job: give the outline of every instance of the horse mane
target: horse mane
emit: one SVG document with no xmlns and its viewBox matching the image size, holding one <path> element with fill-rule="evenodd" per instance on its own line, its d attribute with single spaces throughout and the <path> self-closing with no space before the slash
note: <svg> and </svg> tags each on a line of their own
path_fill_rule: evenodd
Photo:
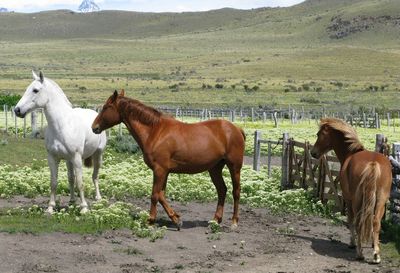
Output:
<svg viewBox="0 0 400 273">
<path fill-rule="evenodd" d="M 72 107 L 72 106 L 71 102 L 70 102 L 65 94 L 59 85 L 54 81 L 48 78 L 45 78 L 46 81 L 50 83 L 54 86 L 56 90 L 61 96 L 70 107 Z"/>
<path fill-rule="evenodd" d="M 345 140 L 345 143 L 349 144 L 348 148 L 349 152 L 355 152 L 360 151 L 365 149 L 363 145 L 362 145 L 354 128 L 345 122 L 339 119 L 333 118 L 325 118 L 320 120 L 320 128 L 324 126 L 327 126 L 338 132 L 342 134 Z"/>
<path fill-rule="evenodd" d="M 164 114 L 158 110 L 152 107 L 144 105 L 144 104 L 137 100 L 125 97 L 121 97 L 119 103 L 120 109 L 122 110 L 122 114 L 127 117 L 131 116 L 133 118 L 147 125 L 154 125 L 158 123 Z"/>
</svg>

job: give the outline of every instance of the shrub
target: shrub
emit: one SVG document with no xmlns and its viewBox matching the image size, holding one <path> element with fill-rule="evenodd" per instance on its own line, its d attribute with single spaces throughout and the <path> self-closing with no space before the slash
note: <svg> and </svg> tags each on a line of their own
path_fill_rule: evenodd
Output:
<svg viewBox="0 0 400 273">
<path fill-rule="evenodd" d="M 308 84 L 302 84 L 302 87 L 304 91 L 309 91 L 310 89 L 310 85 Z"/>
<path fill-rule="evenodd" d="M 0 106 L 5 105 L 10 106 L 8 107 L 15 106 L 21 98 L 21 96 L 19 95 L 7 94 L 9 95 L 0 95 Z"/>
<path fill-rule="evenodd" d="M 312 97 L 304 97 L 300 99 L 300 103 L 301 102 L 313 104 L 317 104 L 321 102 L 317 99 Z"/>
<path fill-rule="evenodd" d="M 116 152 L 121 153 L 126 153 L 135 154 L 141 149 L 131 135 L 123 135 L 121 136 L 117 136 L 109 139 L 108 142 L 109 144 Z"/>
</svg>

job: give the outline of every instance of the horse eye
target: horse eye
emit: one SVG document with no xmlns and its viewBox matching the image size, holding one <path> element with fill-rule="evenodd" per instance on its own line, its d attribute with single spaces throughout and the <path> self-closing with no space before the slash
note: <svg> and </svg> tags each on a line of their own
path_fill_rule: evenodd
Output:
<svg viewBox="0 0 400 273">
<path fill-rule="evenodd" d="M 39 90 L 37 89 L 33 89 L 33 93 L 35 93 L 35 94 L 39 92 Z"/>
</svg>

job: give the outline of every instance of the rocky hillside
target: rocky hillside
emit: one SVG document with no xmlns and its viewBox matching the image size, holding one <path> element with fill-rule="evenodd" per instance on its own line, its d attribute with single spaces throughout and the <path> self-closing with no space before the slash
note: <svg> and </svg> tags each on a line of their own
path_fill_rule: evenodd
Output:
<svg viewBox="0 0 400 273">
<path fill-rule="evenodd" d="M 294 43 L 304 47 L 317 44 L 335 43 L 339 40 L 350 39 L 352 43 L 364 44 L 366 40 L 371 40 L 371 44 L 396 44 L 400 36 L 400 6 L 398 0 L 308 0 L 298 5 L 286 8 L 263 8 L 248 10 L 223 9 L 205 12 L 163 13 L 148 13 L 117 11 L 102 11 L 94 13 L 78 13 L 66 10 L 50 11 L 30 14 L 12 13 L 3 13 L 0 17 L 0 37 L 4 40 L 21 40 L 93 38 L 132 39 L 173 35 L 209 33 L 219 37 L 246 35 L 275 41 L 277 45 Z M 89 4 L 93 2 L 85 0 L 82 4 Z"/>
</svg>

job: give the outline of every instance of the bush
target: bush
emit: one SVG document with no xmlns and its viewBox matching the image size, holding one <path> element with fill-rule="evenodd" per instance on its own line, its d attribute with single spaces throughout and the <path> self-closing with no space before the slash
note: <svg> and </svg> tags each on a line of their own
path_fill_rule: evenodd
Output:
<svg viewBox="0 0 400 273">
<path fill-rule="evenodd" d="M 317 99 L 312 97 L 304 97 L 300 99 L 300 102 L 308 103 L 312 104 L 316 104 L 321 102 Z"/>
<path fill-rule="evenodd" d="M 223 89 L 224 85 L 222 84 L 216 84 L 215 87 L 217 89 Z"/>
<path fill-rule="evenodd" d="M 21 98 L 21 96 L 19 95 L 14 95 L 10 94 L 8 95 L 0 95 L 0 106 L 6 105 L 10 107 L 13 106 L 15 106 Z"/>
<path fill-rule="evenodd" d="M 118 136 L 108 139 L 108 143 L 116 152 L 121 153 L 137 154 L 140 150 L 139 146 L 133 138 L 132 136 L 128 135 L 121 135 L 123 136 Z"/>
</svg>

